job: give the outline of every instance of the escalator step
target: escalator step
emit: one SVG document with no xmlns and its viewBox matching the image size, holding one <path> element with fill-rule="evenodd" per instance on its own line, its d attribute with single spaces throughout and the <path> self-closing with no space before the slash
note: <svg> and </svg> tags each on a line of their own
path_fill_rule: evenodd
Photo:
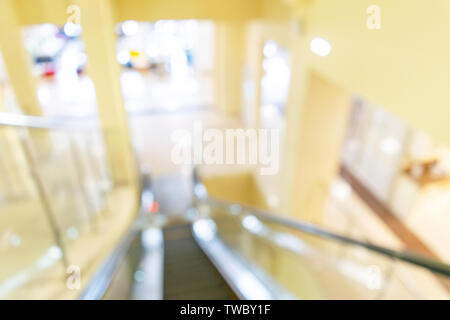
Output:
<svg viewBox="0 0 450 320">
<path fill-rule="evenodd" d="M 195 241 L 192 235 L 190 223 L 182 223 L 169 226 L 163 229 L 164 243 L 164 299 L 196 299 L 194 300 L 236 299 L 236 297 L 224 280 Z"/>
</svg>

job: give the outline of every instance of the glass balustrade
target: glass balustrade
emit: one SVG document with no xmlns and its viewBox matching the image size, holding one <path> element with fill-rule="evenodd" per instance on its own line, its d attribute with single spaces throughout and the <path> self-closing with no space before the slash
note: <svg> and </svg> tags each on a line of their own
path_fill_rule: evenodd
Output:
<svg viewBox="0 0 450 320">
<path fill-rule="evenodd" d="M 244 208 L 239 205 L 213 200 L 207 200 L 198 206 L 200 214 L 210 222 L 211 229 L 237 257 L 244 259 L 263 273 L 262 282 L 268 276 L 293 296 L 300 299 L 449 299 L 450 282 L 448 276 L 436 273 L 428 269 L 364 247 L 308 232 L 287 224 L 283 224 L 263 218 L 268 216 L 264 212 L 261 219 L 260 212 Z M 306 228 L 312 227 L 313 232 L 315 227 L 305 224 Z"/>
<path fill-rule="evenodd" d="M 66 126 L 60 123 L 54 126 L 43 118 L 12 117 L 18 121 L 0 121 L 0 299 L 11 298 L 44 297 L 44 293 L 37 293 L 45 282 L 45 290 L 52 290 L 47 281 L 56 280 L 57 285 L 65 285 L 67 272 L 74 260 L 74 248 L 84 241 L 85 235 L 93 239 L 102 220 L 107 218 L 110 210 L 107 199 L 112 187 L 101 131 L 97 124 L 71 124 Z"/>
</svg>

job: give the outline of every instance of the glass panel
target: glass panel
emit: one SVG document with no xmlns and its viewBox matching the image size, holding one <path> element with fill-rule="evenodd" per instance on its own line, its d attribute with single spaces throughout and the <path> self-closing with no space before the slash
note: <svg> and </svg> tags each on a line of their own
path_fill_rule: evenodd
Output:
<svg viewBox="0 0 450 320">
<path fill-rule="evenodd" d="M 73 264 L 77 265 L 83 260 L 79 256 L 86 252 L 79 248 L 86 248 L 86 241 L 93 241 L 102 235 L 100 225 L 106 219 L 108 212 L 107 200 L 108 194 L 112 189 L 101 132 L 98 127 L 70 129 L 66 130 L 28 129 L 12 127 L 0 127 L 0 299 L 9 298 L 38 298 L 44 296 L 52 296 L 59 297 L 63 289 L 65 294 L 71 290 L 66 290 L 66 268 Z M 49 291 L 44 293 L 38 290 Z"/>
<path fill-rule="evenodd" d="M 28 282 L 34 279 L 43 272 L 58 264 L 61 257 L 61 251 L 56 244 L 54 235 L 48 220 L 32 175 L 31 170 L 22 146 L 18 129 L 0 127 L 0 262 L 0 299 L 6 298 L 12 293 Z M 62 275 L 62 268 L 58 273 Z"/>
<path fill-rule="evenodd" d="M 245 258 L 263 270 L 293 295 L 301 299 L 449 299 L 448 282 L 425 269 L 400 261 L 395 261 L 385 256 L 361 247 L 349 245 L 315 236 L 290 228 L 271 223 L 263 222 L 250 212 L 233 215 L 232 212 L 239 212 L 234 207 L 222 209 L 214 206 L 209 208 L 211 217 L 216 224 L 218 236 L 237 254 Z"/>
<path fill-rule="evenodd" d="M 65 241 L 75 240 L 78 234 L 84 231 L 94 222 L 94 213 L 90 202 L 83 188 L 83 176 L 81 175 L 79 163 L 79 156 L 76 152 L 75 147 L 69 136 L 64 132 L 55 130 L 50 132 L 43 130 L 31 130 L 29 137 L 30 143 L 27 144 L 30 150 L 30 155 L 39 180 L 43 187 L 44 195 L 49 203 L 51 212 L 55 217 L 57 227 L 61 229 L 61 234 Z"/>
</svg>

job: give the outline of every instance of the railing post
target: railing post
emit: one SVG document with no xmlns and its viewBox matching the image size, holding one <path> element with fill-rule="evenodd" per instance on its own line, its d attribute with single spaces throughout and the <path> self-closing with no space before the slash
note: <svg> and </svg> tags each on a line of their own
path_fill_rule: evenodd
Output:
<svg viewBox="0 0 450 320">
<path fill-rule="evenodd" d="M 91 221 L 90 221 L 94 226 L 94 227 L 98 232 L 98 221 L 94 221 L 96 213 L 95 206 L 89 198 L 89 196 L 83 183 L 83 179 L 85 176 L 85 172 L 83 168 L 80 155 L 73 139 L 70 135 L 66 135 L 69 141 L 70 154 L 71 153 L 73 157 L 73 162 L 75 169 L 77 178 L 78 187 L 82 196 L 85 207 L 88 212 L 88 215 Z"/>
<path fill-rule="evenodd" d="M 62 254 L 62 262 L 66 270 L 69 265 L 66 249 L 58 227 L 58 225 L 47 194 L 44 185 L 40 176 L 37 169 L 37 165 L 33 155 L 32 149 L 29 143 L 26 139 L 25 135 L 25 131 L 21 131 L 20 138 L 25 157 L 29 166 L 30 172 L 37 191 L 40 199 L 46 216 L 53 234 L 55 242 L 61 250 Z"/>
<path fill-rule="evenodd" d="M 102 170 L 102 166 L 107 166 L 107 161 L 103 162 L 99 159 L 98 161 L 96 154 L 93 154 L 92 149 L 86 147 L 87 149 L 87 154 L 88 162 L 90 162 L 92 170 L 93 170 L 95 175 L 99 182 L 100 186 L 100 192 L 103 198 L 104 204 L 105 204 L 103 209 L 108 213 L 111 211 L 108 199 L 108 192 L 112 183 L 110 177 L 107 172 L 106 176 Z M 99 134 L 94 132 L 92 137 L 92 141 L 94 141 L 94 146 L 97 146 L 97 139 Z"/>
</svg>

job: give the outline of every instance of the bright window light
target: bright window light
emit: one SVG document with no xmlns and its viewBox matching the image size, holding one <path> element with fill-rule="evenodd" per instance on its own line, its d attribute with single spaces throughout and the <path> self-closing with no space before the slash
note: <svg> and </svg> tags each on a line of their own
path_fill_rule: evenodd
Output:
<svg viewBox="0 0 450 320">
<path fill-rule="evenodd" d="M 139 26 L 137 22 L 133 20 L 128 20 L 122 23 L 122 32 L 127 36 L 131 36 L 137 33 L 139 28 Z"/>
<path fill-rule="evenodd" d="M 316 54 L 323 57 L 329 55 L 331 51 L 331 46 L 330 42 L 325 39 L 318 37 L 316 37 L 311 40 L 310 47 L 311 51 Z"/>
<path fill-rule="evenodd" d="M 269 40 L 264 44 L 263 51 L 264 56 L 270 58 L 270 57 L 274 57 L 276 55 L 278 48 L 277 44 L 275 41 Z"/>
</svg>

